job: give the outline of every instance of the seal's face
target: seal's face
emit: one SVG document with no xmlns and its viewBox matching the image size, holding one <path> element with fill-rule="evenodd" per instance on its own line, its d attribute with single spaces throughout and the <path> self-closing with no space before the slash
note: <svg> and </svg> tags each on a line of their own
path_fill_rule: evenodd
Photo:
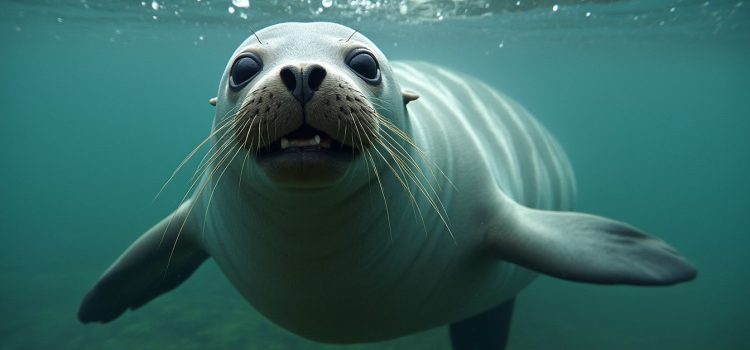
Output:
<svg viewBox="0 0 750 350">
<path fill-rule="evenodd" d="M 397 124 L 403 116 L 400 94 L 383 54 L 368 40 L 347 27 L 329 23 L 286 23 L 266 28 L 252 36 L 236 50 L 227 67 L 219 90 L 215 129 L 224 128 L 234 141 L 247 151 L 251 160 L 273 184 L 284 187 L 303 188 L 330 186 L 343 178 L 361 160 L 363 151 L 372 146 L 378 137 L 378 131 L 384 117 Z"/>
</svg>

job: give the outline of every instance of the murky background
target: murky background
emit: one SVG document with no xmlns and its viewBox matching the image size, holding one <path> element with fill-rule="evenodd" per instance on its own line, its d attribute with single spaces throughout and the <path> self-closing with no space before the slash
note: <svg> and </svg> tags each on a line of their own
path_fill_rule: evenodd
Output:
<svg viewBox="0 0 750 350">
<path fill-rule="evenodd" d="M 579 210 L 624 220 L 662 237 L 681 250 L 701 270 L 696 282 L 667 288 L 604 287 L 570 283 L 543 276 L 518 297 L 509 349 L 750 349 L 749 215 L 750 195 L 750 4 L 742 1 L 348 1 L 78 1 L 5 1 L 0 2 L 0 316 L 0 349 L 255 349 L 342 348 L 306 341 L 266 321 L 233 290 L 214 264 L 208 261 L 190 280 L 173 292 L 107 325 L 80 325 L 75 318 L 79 301 L 99 275 L 136 237 L 172 210 L 186 189 L 189 169 L 154 202 L 153 198 L 182 158 L 209 133 L 213 109 L 208 105 L 230 53 L 252 30 L 283 21 L 333 20 L 357 29 L 377 43 L 390 59 L 428 60 L 483 79 L 521 102 L 556 135 L 573 162 L 579 185 Z M 449 348 L 445 328 L 385 343 L 351 348 L 426 349 Z"/>
</svg>

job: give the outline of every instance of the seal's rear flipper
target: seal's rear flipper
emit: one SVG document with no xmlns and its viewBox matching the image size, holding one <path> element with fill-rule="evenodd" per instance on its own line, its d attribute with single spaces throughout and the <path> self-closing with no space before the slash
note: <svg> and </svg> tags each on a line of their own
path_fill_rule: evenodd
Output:
<svg viewBox="0 0 750 350">
<path fill-rule="evenodd" d="M 136 309 L 161 294 L 171 290 L 186 280 L 209 255 L 192 240 L 194 235 L 187 233 L 190 225 L 186 225 L 180 232 L 185 216 L 187 205 L 183 205 L 176 211 L 146 232 L 127 249 L 108 269 L 85 297 L 78 311 L 78 318 L 82 323 L 97 322 L 106 323 L 118 317 L 127 309 Z M 179 234 L 179 240 L 175 244 Z"/>
<path fill-rule="evenodd" d="M 666 243 L 626 224 L 601 217 L 579 213 L 546 211 L 526 208 L 519 205 L 513 205 L 512 222 L 499 222 L 488 229 L 487 243 L 494 256 L 551 276 L 574 281 L 601 284 L 667 285 L 693 280 L 697 273 L 695 268 Z"/>
<path fill-rule="evenodd" d="M 453 350 L 466 350 L 485 349 L 500 350 L 505 349 L 508 341 L 514 303 L 515 299 L 507 301 L 499 306 L 467 319 L 454 323 L 450 324 L 450 337 Z"/>
</svg>

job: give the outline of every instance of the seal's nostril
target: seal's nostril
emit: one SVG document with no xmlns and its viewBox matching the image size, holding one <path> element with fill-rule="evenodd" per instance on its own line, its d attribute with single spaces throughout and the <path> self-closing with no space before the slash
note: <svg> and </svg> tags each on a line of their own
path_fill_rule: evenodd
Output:
<svg viewBox="0 0 750 350">
<path fill-rule="evenodd" d="M 283 82 L 286 87 L 290 92 L 294 92 L 296 88 L 297 83 L 297 79 L 294 73 L 291 68 L 287 67 L 281 70 L 280 75 Z"/>
<path fill-rule="evenodd" d="M 309 88 L 313 91 L 317 91 L 326 75 L 326 70 L 319 66 L 315 65 L 310 68 L 311 70 L 308 77 L 308 84 Z"/>
</svg>

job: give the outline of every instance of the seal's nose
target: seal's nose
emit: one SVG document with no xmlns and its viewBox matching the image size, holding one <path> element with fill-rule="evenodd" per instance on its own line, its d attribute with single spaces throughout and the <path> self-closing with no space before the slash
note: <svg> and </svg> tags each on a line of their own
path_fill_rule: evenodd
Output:
<svg viewBox="0 0 750 350">
<path fill-rule="evenodd" d="M 311 65 L 291 66 L 287 66 L 281 69 L 280 73 L 280 77 L 286 87 L 295 98 L 302 103 L 305 103 L 311 99 L 315 91 L 317 91 L 322 83 L 326 75 L 326 70 L 322 67 L 316 64 Z"/>
</svg>

